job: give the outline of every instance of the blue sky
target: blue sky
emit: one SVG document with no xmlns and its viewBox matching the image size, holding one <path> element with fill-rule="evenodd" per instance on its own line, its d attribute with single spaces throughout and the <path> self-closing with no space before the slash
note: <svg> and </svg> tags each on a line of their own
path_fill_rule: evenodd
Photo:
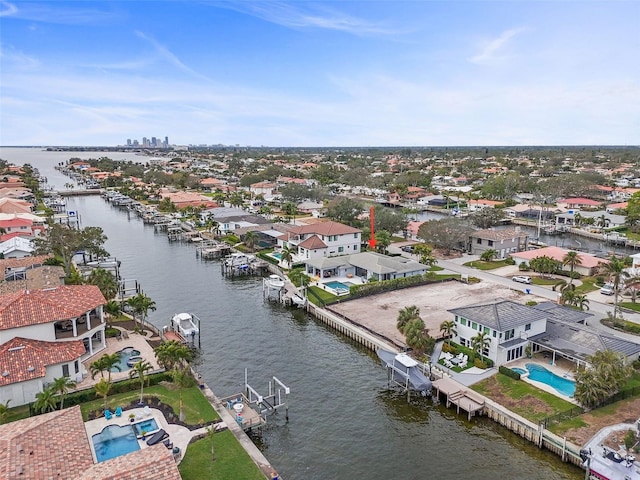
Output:
<svg viewBox="0 0 640 480">
<path fill-rule="evenodd" d="M 145 136 L 168 137 L 173 144 L 235 144 L 257 146 L 319 146 L 640 144 L 640 1 L 383 1 L 281 2 L 259 1 L 8 1 L 0 0 L 0 145 L 116 145 Z"/>
</svg>

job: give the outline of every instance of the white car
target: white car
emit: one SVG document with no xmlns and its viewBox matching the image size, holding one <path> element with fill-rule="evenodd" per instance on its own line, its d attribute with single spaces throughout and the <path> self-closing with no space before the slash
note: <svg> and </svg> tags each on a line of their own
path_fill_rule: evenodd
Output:
<svg viewBox="0 0 640 480">
<path fill-rule="evenodd" d="M 530 284 L 532 283 L 531 277 L 518 275 L 518 276 L 511 277 L 513 281 L 521 283 Z"/>
<path fill-rule="evenodd" d="M 606 295 L 614 295 L 615 291 L 614 286 L 611 284 L 604 284 L 600 289 L 600 293 Z"/>
</svg>

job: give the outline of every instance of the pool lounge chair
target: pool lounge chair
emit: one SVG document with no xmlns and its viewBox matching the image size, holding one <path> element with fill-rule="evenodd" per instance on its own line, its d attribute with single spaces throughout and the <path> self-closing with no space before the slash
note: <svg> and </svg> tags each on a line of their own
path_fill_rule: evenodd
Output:
<svg viewBox="0 0 640 480">
<path fill-rule="evenodd" d="M 161 429 L 158 431 L 149 438 L 146 443 L 150 446 L 154 445 L 161 442 L 167 438 L 169 437 L 169 435 L 165 430 Z"/>
<path fill-rule="evenodd" d="M 120 406 L 118 406 L 115 411 L 115 416 L 118 417 L 122 416 L 122 407 Z"/>
<path fill-rule="evenodd" d="M 104 415 L 107 420 L 111 420 L 113 416 L 113 414 L 108 408 L 106 411 L 105 409 Z"/>
<path fill-rule="evenodd" d="M 150 416 L 152 413 L 149 406 L 148 405 L 143 407 L 143 412 L 145 416 Z"/>
</svg>

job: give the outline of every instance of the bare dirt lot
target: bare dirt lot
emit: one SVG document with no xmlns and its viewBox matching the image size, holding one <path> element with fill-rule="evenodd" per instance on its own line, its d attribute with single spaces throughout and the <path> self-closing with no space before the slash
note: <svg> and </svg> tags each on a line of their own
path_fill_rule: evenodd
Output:
<svg viewBox="0 0 640 480">
<path fill-rule="evenodd" d="M 369 329 L 391 340 L 398 345 L 404 345 L 404 336 L 396 329 L 396 321 L 400 310 L 408 306 L 416 305 L 420 310 L 420 316 L 423 320 L 431 336 L 438 338 L 441 334 L 439 326 L 444 320 L 452 320 L 453 316 L 446 310 L 476 304 L 512 299 L 519 302 L 523 294 L 497 284 L 486 282 L 467 284 L 456 281 L 446 282 L 398 290 L 342 303 L 331 305 L 330 309 Z M 528 296 L 526 300 L 545 301 L 539 297 Z"/>
</svg>

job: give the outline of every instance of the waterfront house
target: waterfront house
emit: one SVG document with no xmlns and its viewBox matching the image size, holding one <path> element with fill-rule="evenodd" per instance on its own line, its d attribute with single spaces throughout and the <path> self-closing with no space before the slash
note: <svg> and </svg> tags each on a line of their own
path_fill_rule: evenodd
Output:
<svg viewBox="0 0 640 480">
<path fill-rule="evenodd" d="M 562 199 L 557 201 L 557 206 L 562 208 L 573 209 L 591 209 L 600 208 L 601 202 L 587 198 L 579 197 L 577 198 L 570 198 Z"/>
<path fill-rule="evenodd" d="M 549 246 L 543 248 L 515 253 L 510 255 L 515 261 L 518 266 L 523 263 L 528 266 L 531 260 L 539 257 L 546 256 L 562 263 L 564 257 L 571 250 L 554 246 Z M 581 259 L 581 264 L 574 267 L 574 271 L 581 275 L 591 275 L 595 273 L 600 263 L 608 261 L 606 260 L 584 252 L 579 252 L 577 256 Z"/>
<path fill-rule="evenodd" d="M 640 344 L 595 330 L 588 326 L 587 322 L 591 314 L 549 302 L 544 302 L 535 306 L 528 306 L 506 300 L 489 304 L 475 305 L 447 310 L 455 316 L 456 332 L 452 341 L 473 349 L 472 339 L 483 332 L 489 340 L 483 350 L 483 355 L 491 360 L 498 366 L 527 356 L 527 345 L 533 353 L 544 350 L 549 352 L 552 363 L 558 355 L 577 363 L 587 363 L 587 357 L 602 349 L 610 349 L 622 355 L 627 363 L 635 361 L 640 353 Z"/>
<path fill-rule="evenodd" d="M 106 347 L 103 305 L 107 302 L 96 285 L 63 285 L 50 288 L 17 291 L 0 296 L 0 345 L 18 337 L 49 342 L 64 342 L 80 340 L 85 350 L 75 359 L 81 361 Z M 76 367 L 70 376 L 83 373 Z"/>
<path fill-rule="evenodd" d="M 467 251 L 473 255 L 481 255 L 488 250 L 495 250 L 497 259 L 506 259 L 510 254 L 527 250 L 529 235 L 518 227 L 500 230 L 488 229 L 475 231 L 470 234 L 469 238 Z"/>
<path fill-rule="evenodd" d="M 287 247 L 296 251 L 294 261 L 298 262 L 312 259 L 354 254 L 360 252 L 361 240 L 361 230 L 338 222 L 329 221 L 291 227 L 286 234 L 281 235 L 278 240 L 278 246 L 282 248 Z"/>
<path fill-rule="evenodd" d="M 180 480 L 181 476 L 172 452 L 161 443 L 95 464 L 79 405 L 68 408 L 0 425 L 0 437 L 1 463 L 5 468 L 6 478 L 22 478 L 26 479 L 47 478 L 58 478 L 70 480 L 112 480 L 119 478 L 154 480 Z"/>
<path fill-rule="evenodd" d="M 576 216 L 579 215 L 580 220 L 583 224 L 586 219 L 593 219 L 593 228 L 602 230 L 606 228 L 609 229 L 624 226 L 627 217 L 623 215 L 616 215 L 608 210 L 588 211 L 578 211 L 570 210 L 563 213 L 559 213 L 555 215 L 555 227 L 557 230 L 561 230 L 565 227 L 572 227 L 576 226 Z M 604 224 L 602 223 L 604 217 Z"/>
<path fill-rule="evenodd" d="M 398 256 L 393 257 L 374 252 L 362 252 L 355 254 L 333 257 L 318 257 L 310 259 L 305 262 L 305 272 L 311 277 L 322 283 L 322 279 L 337 277 L 344 279 L 357 277 L 364 282 L 371 280 L 381 281 L 426 274 L 429 267 L 409 258 Z"/>
</svg>

